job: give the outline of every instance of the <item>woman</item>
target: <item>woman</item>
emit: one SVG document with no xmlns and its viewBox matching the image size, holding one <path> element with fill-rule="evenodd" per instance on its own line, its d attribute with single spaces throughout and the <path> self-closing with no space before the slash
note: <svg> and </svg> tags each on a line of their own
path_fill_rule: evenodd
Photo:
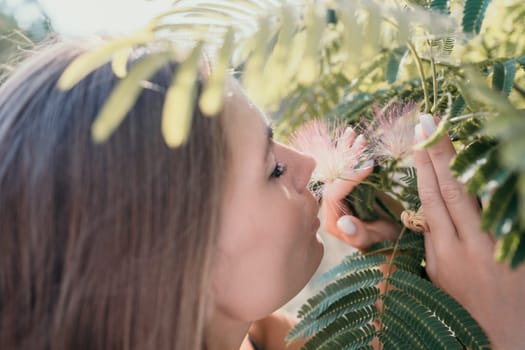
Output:
<svg viewBox="0 0 525 350">
<path fill-rule="evenodd" d="M 0 349 L 251 349 L 258 343 L 264 349 L 284 349 L 283 337 L 293 321 L 273 312 L 295 295 L 310 279 L 322 258 L 323 248 L 316 235 L 318 203 L 306 186 L 316 163 L 309 157 L 272 140 L 272 134 L 262 113 L 251 103 L 233 81 L 229 83 L 223 111 L 214 118 L 204 117 L 196 108 L 187 144 L 175 149 L 168 148 L 162 140 L 160 122 L 164 94 L 177 67 L 174 62 L 162 68 L 151 79 L 127 117 L 106 143 L 94 144 L 91 140 L 91 124 L 117 80 L 108 64 L 98 69 L 68 92 L 57 92 L 56 81 L 73 58 L 89 49 L 76 45 L 58 44 L 29 60 L 0 88 Z M 525 292 L 523 270 L 513 273 L 492 261 L 493 242 L 479 233 L 479 211 L 474 200 L 462 194 L 460 186 L 451 178 L 446 165 L 454 150 L 445 139 L 430 150 L 418 152 L 416 159 L 422 179 L 419 190 L 431 230 L 425 234 L 429 276 L 470 310 L 500 349 L 513 349 L 505 340 L 520 340 L 519 326 L 525 314 L 521 293 Z M 334 211 L 327 211 L 325 228 L 348 243 L 363 249 L 373 241 L 396 237 L 396 231 L 387 222 L 366 223 Z M 336 205 L 355 185 L 341 182 L 325 201 Z M 362 169 L 354 174 L 357 181 L 364 179 L 372 169 Z M 425 137 L 431 131 L 427 122 L 419 137 Z M 137 52 L 131 63 L 142 59 Z M 458 217 L 458 209 L 469 214 Z M 506 309 L 501 300 L 510 300 Z"/>
</svg>

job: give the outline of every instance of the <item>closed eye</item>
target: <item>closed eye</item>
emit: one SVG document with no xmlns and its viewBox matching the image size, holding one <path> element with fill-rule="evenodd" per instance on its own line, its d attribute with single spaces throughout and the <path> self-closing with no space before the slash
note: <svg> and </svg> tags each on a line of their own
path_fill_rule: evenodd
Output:
<svg viewBox="0 0 525 350">
<path fill-rule="evenodd" d="M 276 162 L 275 166 L 270 176 L 270 178 L 278 178 L 284 174 L 286 170 L 286 164 L 280 162 Z"/>
</svg>

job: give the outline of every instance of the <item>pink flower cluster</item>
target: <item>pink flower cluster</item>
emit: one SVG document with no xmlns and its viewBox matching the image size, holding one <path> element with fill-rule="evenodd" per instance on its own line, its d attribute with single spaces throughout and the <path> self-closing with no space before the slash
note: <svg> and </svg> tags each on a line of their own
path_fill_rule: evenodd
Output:
<svg viewBox="0 0 525 350">
<path fill-rule="evenodd" d="M 344 179 L 351 176 L 360 159 L 361 154 L 365 144 L 364 136 L 360 135 L 356 137 L 356 135 L 352 128 L 342 125 L 334 126 L 320 120 L 313 120 L 301 126 L 291 138 L 291 146 L 300 151 L 313 157 L 316 161 L 317 165 L 312 175 L 312 183 L 320 182 L 324 184 L 328 184 L 332 183 L 337 179 Z"/>
<path fill-rule="evenodd" d="M 385 109 L 376 108 L 374 119 L 369 123 L 365 127 L 364 133 L 369 141 L 368 153 L 379 162 L 383 161 L 394 160 L 399 162 L 406 166 L 410 166 L 413 162 L 412 157 L 414 142 L 414 129 L 419 121 L 419 112 L 415 104 L 395 104 Z"/>
</svg>

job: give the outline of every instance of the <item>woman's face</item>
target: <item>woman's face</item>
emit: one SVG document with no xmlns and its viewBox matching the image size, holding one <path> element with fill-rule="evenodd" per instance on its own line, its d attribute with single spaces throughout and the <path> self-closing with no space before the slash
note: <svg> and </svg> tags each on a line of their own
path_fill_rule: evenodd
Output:
<svg viewBox="0 0 525 350">
<path fill-rule="evenodd" d="M 303 288 L 318 267 L 323 254 L 323 247 L 316 234 L 319 226 L 317 201 L 307 187 L 315 162 L 312 158 L 273 141 L 267 122 L 261 112 L 245 97 L 240 88 L 233 86 L 226 100 L 224 116 L 232 155 L 232 160 L 224 196 L 222 223 L 220 228 L 218 260 L 215 265 L 214 280 L 214 298 L 216 310 L 235 320 L 254 321 L 267 315 L 283 305 Z"/>
</svg>

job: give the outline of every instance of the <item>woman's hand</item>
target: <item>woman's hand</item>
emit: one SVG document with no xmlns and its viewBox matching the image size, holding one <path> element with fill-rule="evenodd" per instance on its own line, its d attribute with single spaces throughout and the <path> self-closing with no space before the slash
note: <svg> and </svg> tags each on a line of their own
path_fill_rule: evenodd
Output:
<svg viewBox="0 0 525 350">
<path fill-rule="evenodd" d="M 323 200 L 321 208 L 321 213 L 323 221 L 323 230 L 333 235 L 348 244 L 358 249 L 363 250 L 367 249 L 372 243 L 388 240 L 394 240 L 398 237 L 400 230 L 393 222 L 386 220 L 379 220 L 372 222 L 364 222 L 352 215 L 342 200 L 361 182 L 373 172 L 373 162 L 367 164 L 365 163 L 361 168 L 348 175 L 349 180 L 337 180 L 332 183 L 327 185 L 323 192 Z M 366 144 L 354 136 L 350 138 L 350 142 L 355 144 L 348 145 L 356 150 L 354 151 L 359 153 L 361 149 Z M 355 143 L 360 143 L 360 146 L 356 147 Z"/>
<path fill-rule="evenodd" d="M 522 330 L 525 320 L 525 264 L 513 272 L 507 265 L 495 262 L 494 257 L 495 242 L 490 234 L 482 231 L 480 225 L 480 209 L 475 198 L 467 194 L 463 185 L 454 178 L 449 168 L 451 160 L 456 152 L 447 136 L 429 149 L 415 151 L 414 156 L 418 173 L 418 189 L 429 230 L 424 233 L 427 264 L 426 269 L 431 280 L 461 303 L 479 323 L 488 335 L 494 348 L 508 350 L 524 348 L 525 334 Z M 378 221 L 371 223 L 365 223 L 350 215 L 341 200 L 359 183 L 371 173 L 371 168 L 355 173 L 355 182 L 341 181 L 332 184 L 333 188 L 325 195 L 322 210 L 324 221 L 323 228 L 346 243 L 363 250 L 375 242 L 395 239 L 399 231 L 393 224 L 386 221 Z M 416 137 L 420 142 L 435 131 L 434 120 L 424 116 L 416 129 Z"/>
<path fill-rule="evenodd" d="M 482 231 L 480 225 L 480 209 L 475 197 L 466 194 L 465 188 L 453 176 L 449 168 L 450 163 L 456 152 L 448 137 L 444 137 L 439 143 L 425 150 L 415 151 L 414 155 L 418 174 L 418 190 L 426 220 L 430 230 L 424 233 L 427 264 L 426 270 L 431 280 L 460 302 L 480 324 L 489 337 L 495 349 L 523 349 L 525 342 L 525 334 L 523 330 L 525 323 L 525 265 L 512 272 L 507 265 L 494 262 L 494 240 L 490 234 Z M 434 120 L 423 117 L 416 131 L 416 138 L 420 141 L 433 132 L 435 127 Z"/>
</svg>

